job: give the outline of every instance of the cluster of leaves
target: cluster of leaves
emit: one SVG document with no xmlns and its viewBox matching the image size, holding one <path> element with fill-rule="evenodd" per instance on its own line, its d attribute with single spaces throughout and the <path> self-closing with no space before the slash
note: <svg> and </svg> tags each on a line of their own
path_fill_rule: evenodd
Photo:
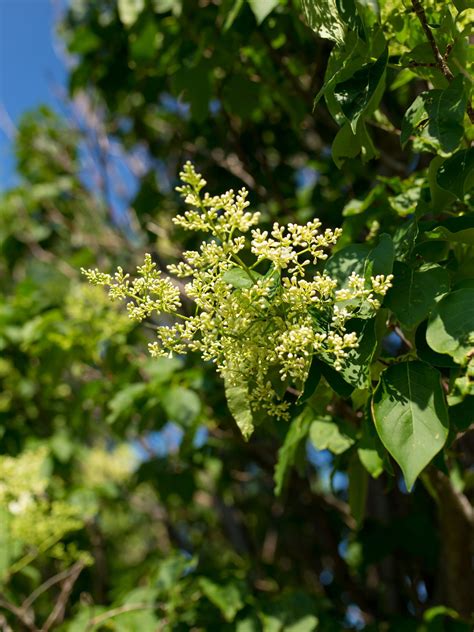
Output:
<svg viewBox="0 0 474 632">
<path fill-rule="evenodd" d="M 474 213 L 472 207 L 473 165 L 468 30 L 473 14 L 466 1 L 416 0 L 278 0 L 119 0 L 72 2 L 60 29 L 75 62 L 70 78 L 71 94 L 94 113 L 80 131 L 44 110 L 23 120 L 16 142 L 20 183 L 0 197 L 0 272 L 7 282 L 0 303 L 0 418 L 5 469 L 28 463 L 33 490 L 17 498 L 12 477 L 2 488 L 0 626 L 7 630 L 230 630 L 263 632 L 365 629 L 372 632 L 467 630 L 472 628 L 472 477 Z M 305 226 L 317 217 L 340 237 L 319 271 L 344 288 L 352 274 L 362 278 L 395 275 L 378 313 L 359 313 L 347 323 L 359 343 L 337 368 L 333 357 L 313 357 L 305 383 L 285 395 L 290 421 L 253 411 L 255 430 L 249 441 L 243 442 L 213 368 L 192 352 L 185 357 L 149 358 L 146 348 L 155 341 L 150 327 L 137 327 L 101 291 L 80 281 L 79 267 L 140 267 L 152 289 L 163 289 L 165 266 L 199 251 L 201 240 L 172 226 L 180 204 L 173 191 L 179 167 L 190 158 L 207 177 L 211 190 L 246 189 L 269 242 L 272 224 Z M 115 184 L 106 149 L 109 141 L 120 144 L 142 167 L 138 174 L 138 192 L 124 221 L 117 223 Z M 256 261 L 245 255 L 226 269 L 231 300 L 251 289 L 245 269 Z M 91 146 L 101 182 L 97 193 L 85 185 L 79 157 Z M 57 524 L 59 543 L 46 549 L 36 535 L 67 502 Z M 132 316 L 149 318 L 153 304 L 133 300 Z M 16 515 L 39 527 L 11 531 Z M 33 455 L 44 455 L 44 470 L 34 478 Z M 239 396 L 231 407 L 237 418 L 248 400 Z M 151 252 L 156 265 L 142 264 L 144 252 Z M 126 285 L 140 299 L 142 285 Z M 187 300 L 178 312 L 193 316 Z M 269 263 L 250 271 L 265 276 Z M 153 328 L 171 325 L 161 316 Z"/>
</svg>

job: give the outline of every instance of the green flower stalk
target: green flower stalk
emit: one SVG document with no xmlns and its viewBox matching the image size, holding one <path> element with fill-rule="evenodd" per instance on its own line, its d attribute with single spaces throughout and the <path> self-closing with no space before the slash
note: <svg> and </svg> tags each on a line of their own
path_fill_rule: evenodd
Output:
<svg viewBox="0 0 474 632">
<path fill-rule="evenodd" d="M 209 234 L 198 250 L 184 252 L 180 264 L 167 266 L 169 274 L 186 280 L 185 293 L 196 305 L 195 316 L 181 314 L 180 291 L 170 278 L 162 276 L 148 253 L 143 264 L 137 268 L 138 276 L 132 282 L 120 267 L 113 276 L 94 270 L 82 270 L 92 284 L 108 286 L 110 298 L 128 300 L 127 307 L 130 318 L 140 321 L 154 313 L 175 315 L 176 321 L 172 326 L 159 325 L 157 329 L 157 341 L 148 345 L 152 356 L 183 354 L 189 350 L 199 352 L 204 360 L 213 362 L 226 384 L 226 388 L 244 388 L 252 412 L 289 419 L 289 403 L 283 399 L 286 387 L 301 389 L 307 377 L 312 360 L 316 356 L 331 364 L 337 370 L 341 370 L 349 351 L 358 345 L 357 334 L 345 330 L 347 321 L 362 312 L 375 314 L 391 284 L 392 275 L 364 278 L 353 273 L 343 288 L 327 274 L 310 272 L 311 268 L 328 257 L 327 251 L 336 243 L 341 233 L 340 229 L 320 231 L 321 222 L 315 219 L 304 225 L 291 223 L 285 226 L 274 223 L 270 232 L 257 227 L 261 215 L 248 210 L 247 191 L 242 188 L 236 195 L 232 189 L 217 197 L 202 192 L 206 182 L 188 162 L 180 175 L 183 185 L 177 189 L 190 209 L 173 219 L 183 229 Z"/>
</svg>

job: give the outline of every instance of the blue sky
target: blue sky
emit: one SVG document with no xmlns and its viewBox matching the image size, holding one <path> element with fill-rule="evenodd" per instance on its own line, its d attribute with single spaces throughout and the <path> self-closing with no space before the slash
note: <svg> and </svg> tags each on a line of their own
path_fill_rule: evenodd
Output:
<svg viewBox="0 0 474 632">
<path fill-rule="evenodd" d="M 54 4 L 49 0 L 0 0 L 0 190 L 15 183 L 15 168 L 11 140 L 5 132 L 5 112 L 15 125 L 22 113 L 43 103 L 58 108 L 57 88 L 66 84 L 66 69 L 55 48 L 54 31 L 54 23 L 58 2 Z"/>
</svg>

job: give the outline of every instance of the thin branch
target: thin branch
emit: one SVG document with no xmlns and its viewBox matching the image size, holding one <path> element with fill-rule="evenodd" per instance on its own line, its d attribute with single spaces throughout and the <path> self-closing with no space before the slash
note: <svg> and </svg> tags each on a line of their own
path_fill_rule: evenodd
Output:
<svg viewBox="0 0 474 632">
<path fill-rule="evenodd" d="M 438 47 L 427 21 L 427 18 L 423 7 L 420 0 L 412 0 L 412 5 L 417 16 L 421 24 L 430 45 L 439 68 L 447 80 L 450 81 L 454 78 L 452 73 Z"/>
<path fill-rule="evenodd" d="M 448 81 L 452 81 L 454 77 L 446 61 L 451 51 L 452 47 L 448 46 L 444 55 L 442 55 L 431 30 L 428 24 L 425 12 L 420 0 L 411 0 L 413 8 L 421 24 L 434 55 L 437 66 Z M 471 103 L 468 103 L 467 112 L 472 123 L 474 123 L 474 110 L 472 107 Z"/>
<path fill-rule="evenodd" d="M 51 577 L 43 583 L 28 596 L 21 605 L 21 609 L 26 611 L 30 608 L 33 603 L 42 593 L 46 591 L 50 588 L 55 584 L 60 582 L 67 578 L 74 570 L 74 565 L 72 567 L 60 572 L 55 575 Z"/>
<path fill-rule="evenodd" d="M 11 612 L 26 628 L 32 632 L 38 632 L 38 629 L 34 623 L 31 613 L 24 612 L 22 608 L 15 605 L 0 596 L 0 608 L 3 608 Z"/>
<path fill-rule="evenodd" d="M 92 630 L 93 627 L 98 625 L 109 619 L 120 615 L 129 612 L 139 610 L 149 609 L 153 609 L 156 607 L 155 604 L 147 603 L 137 603 L 133 604 L 127 604 L 107 611 L 90 619 L 87 625 L 86 631 Z"/>
<path fill-rule="evenodd" d="M 79 561 L 72 568 L 68 576 L 64 582 L 58 599 L 54 607 L 42 628 L 42 632 L 48 632 L 54 624 L 58 624 L 62 622 L 69 597 L 78 578 L 84 567 L 84 563 Z"/>
</svg>

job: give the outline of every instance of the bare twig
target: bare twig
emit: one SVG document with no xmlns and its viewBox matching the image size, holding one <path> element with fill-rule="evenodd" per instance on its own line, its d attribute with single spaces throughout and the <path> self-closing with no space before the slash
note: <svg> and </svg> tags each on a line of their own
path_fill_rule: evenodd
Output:
<svg viewBox="0 0 474 632">
<path fill-rule="evenodd" d="M 43 583 L 28 596 L 24 601 L 21 606 L 21 607 L 25 612 L 30 608 L 33 603 L 42 593 L 46 591 L 54 585 L 62 581 L 68 577 L 74 570 L 74 565 L 72 567 L 60 572 L 55 575 L 51 577 Z"/>
<path fill-rule="evenodd" d="M 32 632 L 38 632 L 38 629 L 35 624 L 30 612 L 24 612 L 22 608 L 17 606 L 6 599 L 0 596 L 0 608 L 4 608 L 13 614 L 26 628 Z"/>
<path fill-rule="evenodd" d="M 129 612 L 138 610 L 151 609 L 155 609 L 155 604 L 151 603 L 134 603 L 130 604 L 125 604 L 122 606 L 114 608 L 98 615 L 89 620 L 86 629 L 87 631 L 109 619 L 120 615 Z"/>
<path fill-rule="evenodd" d="M 450 81 L 454 78 L 452 73 L 438 47 L 427 21 L 427 18 L 423 7 L 420 0 L 412 0 L 412 5 L 417 16 L 421 24 L 430 45 L 439 68 L 447 80 Z"/>
<path fill-rule="evenodd" d="M 447 59 L 451 51 L 452 47 L 448 46 L 444 55 L 442 55 L 431 30 L 428 24 L 425 12 L 420 0 L 411 0 L 413 8 L 421 24 L 434 55 L 437 66 L 448 81 L 452 81 L 454 77 L 447 63 Z M 474 123 L 474 111 L 470 102 L 468 103 L 467 112 L 472 123 Z"/>
<path fill-rule="evenodd" d="M 64 582 L 58 599 L 53 609 L 47 619 L 42 628 L 42 632 L 48 632 L 52 626 L 63 621 L 64 614 L 69 597 L 78 578 L 84 567 L 84 563 L 80 561 L 74 564 Z"/>
</svg>

